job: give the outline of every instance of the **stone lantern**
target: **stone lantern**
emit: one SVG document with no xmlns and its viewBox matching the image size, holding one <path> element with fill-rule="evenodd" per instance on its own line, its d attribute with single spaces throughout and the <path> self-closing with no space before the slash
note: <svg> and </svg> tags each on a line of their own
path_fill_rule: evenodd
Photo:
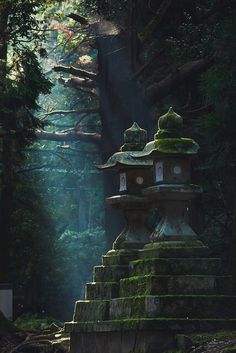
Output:
<svg viewBox="0 0 236 353">
<path fill-rule="evenodd" d="M 143 160 L 132 157 L 132 154 L 139 155 L 146 143 L 147 135 L 146 130 L 140 128 L 136 122 L 131 127 L 124 132 L 124 144 L 121 148 L 120 151 L 111 156 L 105 164 L 97 167 L 100 169 L 105 170 L 114 170 L 118 172 L 119 176 L 119 195 L 113 196 L 106 199 L 106 202 L 114 208 L 122 210 L 124 213 L 127 223 L 125 227 L 113 244 L 113 249 L 137 249 L 142 248 L 145 244 L 149 242 L 149 237 L 150 233 L 145 226 L 145 222 L 147 209 L 147 198 L 141 194 L 142 189 L 151 185 L 152 175 L 152 161 L 147 159 Z"/>
<path fill-rule="evenodd" d="M 151 241 L 182 240 L 191 240 L 196 239 L 196 234 L 187 222 L 186 217 L 187 211 L 189 207 L 189 202 L 198 194 L 202 192 L 201 187 L 190 184 L 190 169 L 192 157 L 198 153 L 199 146 L 192 138 L 182 138 L 183 119 L 170 108 L 168 112 L 159 118 L 158 125 L 158 130 L 154 137 L 154 141 L 149 142 L 145 147 L 142 153 L 138 157 L 152 159 L 154 172 L 154 185 L 143 190 L 143 194 L 146 196 L 158 207 L 162 214 L 162 219 L 156 227 L 151 236 Z"/>
</svg>

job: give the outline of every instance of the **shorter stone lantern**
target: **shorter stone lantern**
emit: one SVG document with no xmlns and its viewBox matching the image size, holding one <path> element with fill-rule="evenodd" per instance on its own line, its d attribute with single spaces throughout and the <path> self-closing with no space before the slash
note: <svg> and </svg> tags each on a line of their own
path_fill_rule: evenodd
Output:
<svg viewBox="0 0 236 353">
<path fill-rule="evenodd" d="M 190 240 L 196 239 L 196 234 L 187 222 L 186 216 L 190 200 L 194 198 L 198 194 L 202 192 L 201 187 L 190 184 L 190 165 L 191 159 L 197 152 L 200 146 L 192 139 L 182 137 L 183 119 L 170 108 L 167 114 L 160 117 L 158 123 L 158 130 L 154 137 L 154 141 L 149 142 L 145 147 L 142 154 L 136 157 L 152 159 L 154 171 L 154 185 L 143 190 L 143 194 L 149 198 L 158 208 L 162 214 L 162 219 L 156 227 L 151 236 L 151 241 L 170 240 Z"/>
<path fill-rule="evenodd" d="M 106 199 L 107 204 L 108 204 L 115 208 L 123 211 L 127 222 L 125 227 L 113 244 L 113 249 L 138 249 L 143 247 L 149 240 L 150 233 L 145 224 L 147 209 L 147 198 L 141 194 L 142 189 L 151 185 L 152 175 L 152 161 L 148 160 L 139 160 L 131 156 L 134 152 L 137 156 L 142 151 L 145 145 L 147 137 L 147 133 L 146 130 L 140 128 L 136 122 L 132 126 L 124 132 L 124 144 L 121 148 L 120 151 L 111 156 L 105 164 L 97 167 L 100 169 L 105 170 L 116 170 L 119 174 L 119 195 L 113 196 Z"/>
</svg>

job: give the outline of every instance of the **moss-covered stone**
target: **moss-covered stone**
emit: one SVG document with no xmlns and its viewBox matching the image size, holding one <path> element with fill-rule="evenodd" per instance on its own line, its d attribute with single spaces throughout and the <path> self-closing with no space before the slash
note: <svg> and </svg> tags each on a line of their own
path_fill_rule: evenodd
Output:
<svg viewBox="0 0 236 353">
<path fill-rule="evenodd" d="M 150 243 L 145 245 L 144 249 L 173 249 L 194 248 L 198 249 L 199 248 L 205 248 L 204 244 L 201 241 L 197 240 L 189 240 L 187 241 L 162 241 Z"/>
<path fill-rule="evenodd" d="M 97 321 L 101 321 L 108 320 L 109 318 L 109 301 L 107 300 L 101 300 L 91 301 L 87 300 L 85 301 L 78 301 L 75 303 L 75 307 L 73 319 L 74 322 Z"/>
<path fill-rule="evenodd" d="M 130 260 L 131 261 L 139 258 L 139 254 L 140 250 L 136 249 L 121 249 L 119 250 L 113 250 L 109 251 L 106 255 L 102 257 L 102 264 L 105 266 L 126 265 L 129 265 Z"/>
<path fill-rule="evenodd" d="M 115 265 L 111 266 L 95 266 L 93 272 L 93 278 L 94 282 L 106 282 L 110 281 L 113 282 L 118 282 L 121 278 L 125 278 L 128 276 L 129 272 L 129 267 L 127 266 L 121 265 L 113 266 Z"/>
<path fill-rule="evenodd" d="M 195 141 L 189 138 L 163 138 L 155 140 L 154 146 L 157 151 L 164 153 L 168 153 L 185 154 L 185 153 L 190 154 L 194 154 L 198 152 L 199 146 Z M 166 136 L 166 131 L 165 134 Z"/>
<path fill-rule="evenodd" d="M 85 299 L 88 300 L 104 300 L 118 297 L 119 290 L 119 286 L 118 283 L 114 282 L 90 282 L 92 283 L 87 283 L 85 289 Z"/>
<path fill-rule="evenodd" d="M 161 258 L 153 259 L 148 258 L 148 259 L 135 260 L 130 263 L 130 275 L 133 276 L 150 274 L 155 275 L 179 275 L 183 274 L 190 275 L 212 275 L 221 274 L 221 260 L 216 258 L 167 258 L 169 259 Z"/>
<path fill-rule="evenodd" d="M 209 249 L 206 247 L 198 247 L 200 248 L 194 247 L 186 247 L 180 248 L 182 247 L 170 248 L 157 248 L 153 247 L 148 249 L 141 250 L 140 254 L 140 258 L 198 258 L 207 257 L 209 254 Z"/>
<path fill-rule="evenodd" d="M 157 276 L 151 275 L 144 276 L 138 276 L 120 280 L 120 297 L 126 297 L 138 295 L 179 294 L 223 294 L 230 293 L 229 286 L 231 281 L 231 277 L 217 276 L 195 275 L 179 275 L 173 276 L 161 275 Z"/>
<path fill-rule="evenodd" d="M 172 330 L 178 333 L 184 332 L 190 334 L 196 335 L 196 332 L 200 333 L 201 332 L 208 332 L 207 334 L 213 333 L 218 330 L 236 330 L 236 319 L 219 319 L 201 318 L 203 319 L 195 318 L 165 318 L 161 317 L 159 318 L 127 318 L 118 320 L 96 321 L 76 322 L 69 322 L 65 323 L 65 329 L 67 333 L 74 332 L 121 332 L 127 330 L 131 331 L 132 330 L 139 332 L 142 330 L 155 330 L 159 331 L 168 330 Z"/>
<path fill-rule="evenodd" d="M 119 298 L 111 300 L 110 305 L 110 313 L 109 315 L 110 319 L 123 319 L 129 317 L 137 318 L 142 317 L 151 318 L 155 317 L 178 318 L 213 318 L 218 319 L 222 318 L 227 319 L 235 317 L 236 307 L 236 296 L 212 295 L 161 295 L 157 296 L 147 296 L 124 298 Z"/>
</svg>

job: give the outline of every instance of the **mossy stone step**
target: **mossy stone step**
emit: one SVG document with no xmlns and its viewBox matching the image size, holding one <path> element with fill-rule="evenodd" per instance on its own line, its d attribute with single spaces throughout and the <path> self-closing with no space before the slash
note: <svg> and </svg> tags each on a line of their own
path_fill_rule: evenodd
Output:
<svg viewBox="0 0 236 353">
<path fill-rule="evenodd" d="M 231 276 L 217 276 L 195 275 L 184 275 L 168 276 L 162 275 L 158 276 L 152 275 L 148 275 L 144 276 L 140 276 L 132 277 L 120 280 L 120 288 L 119 297 L 130 297 L 139 295 L 172 294 L 231 294 L 231 284 L 232 280 Z"/>
<path fill-rule="evenodd" d="M 126 265 L 114 265 L 112 266 L 95 266 L 93 270 L 93 281 L 96 282 L 107 282 L 109 281 L 114 282 L 118 282 L 121 278 L 125 278 L 128 277 L 129 271 L 129 267 Z"/>
<path fill-rule="evenodd" d="M 85 287 L 85 299 L 88 300 L 104 300 L 113 298 L 117 298 L 119 294 L 119 284 L 116 282 L 90 282 L 92 283 L 87 283 Z"/>
<path fill-rule="evenodd" d="M 129 318 L 119 320 L 99 321 L 70 322 L 65 322 L 65 330 L 67 333 L 92 332 L 108 332 L 106 333 L 115 332 L 127 332 L 134 331 L 137 333 L 142 330 L 155 330 L 156 332 L 160 331 L 171 330 L 175 331 L 176 333 L 185 332 L 191 333 L 202 332 L 208 332 L 220 330 L 236 330 L 236 319 L 217 319 L 182 318 L 161 318 Z"/>
<path fill-rule="evenodd" d="M 75 303 L 75 306 L 73 320 L 74 322 L 95 321 L 100 321 L 107 320 L 109 317 L 109 300 L 99 300 L 93 301 L 87 300 L 81 301 L 83 300 L 80 300 Z"/>
<path fill-rule="evenodd" d="M 218 275 L 222 272 L 221 267 L 221 260 L 216 258 L 160 258 L 156 258 L 152 259 L 148 258 L 148 259 L 135 260 L 130 263 L 130 275 L 133 276 L 150 274 L 157 275 L 166 275 L 170 274 L 177 275 L 185 274 L 194 275 Z"/>
<path fill-rule="evenodd" d="M 138 255 L 140 251 L 139 249 L 134 249 L 130 250 L 113 250 L 109 251 L 106 255 L 102 256 L 102 265 L 106 266 L 121 265 L 129 265 L 130 261 L 135 260 L 139 258 L 139 255 Z"/>
<path fill-rule="evenodd" d="M 112 299 L 110 302 L 109 316 L 110 320 L 117 320 L 129 318 L 156 318 L 160 317 L 185 318 L 210 318 L 214 319 L 227 318 L 236 318 L 236 296 L 212 295 L 160 295 L 158 296 L 144 296 Z"/>
<path fill-rule="evenodd" d="M 179 247 L 173 248 L 175 247 L 171 248 L 156 248 L 144 249 L 140 251 L 139 257 L 142 258 L 191 258 L 208 257 L 209 255 L 209 249 L 206 247 Z"/>
</svg>

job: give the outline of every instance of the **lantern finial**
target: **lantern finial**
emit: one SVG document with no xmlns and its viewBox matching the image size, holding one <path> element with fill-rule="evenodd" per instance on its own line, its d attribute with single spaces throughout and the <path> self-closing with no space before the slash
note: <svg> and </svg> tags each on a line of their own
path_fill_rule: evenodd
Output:
<svg viewBox="0 0 236 353">
<path fill-rule="evenodd" d="M 144 146 L 146 145 L 147 139 L 147 131 L 141 128 L 140 127 L 137 123 L 138 122 L 134 122 L 132 126 L 124 132 L 124 144 L 121 148 L 121 151 L 139 151 L 143 150 Z"/>
<path fill-rule="evenodd" d="M 181 137 L 183 125 L 183 121 L 182 117 L 175 112 L 174 111 L 172 107 L 170 107 L 167 113 L 159 118 L 158 123 L 158 130 L 154 137 L 156 138 L 154 139 L 172 138 L 176 138 Z"/>
</svg>

